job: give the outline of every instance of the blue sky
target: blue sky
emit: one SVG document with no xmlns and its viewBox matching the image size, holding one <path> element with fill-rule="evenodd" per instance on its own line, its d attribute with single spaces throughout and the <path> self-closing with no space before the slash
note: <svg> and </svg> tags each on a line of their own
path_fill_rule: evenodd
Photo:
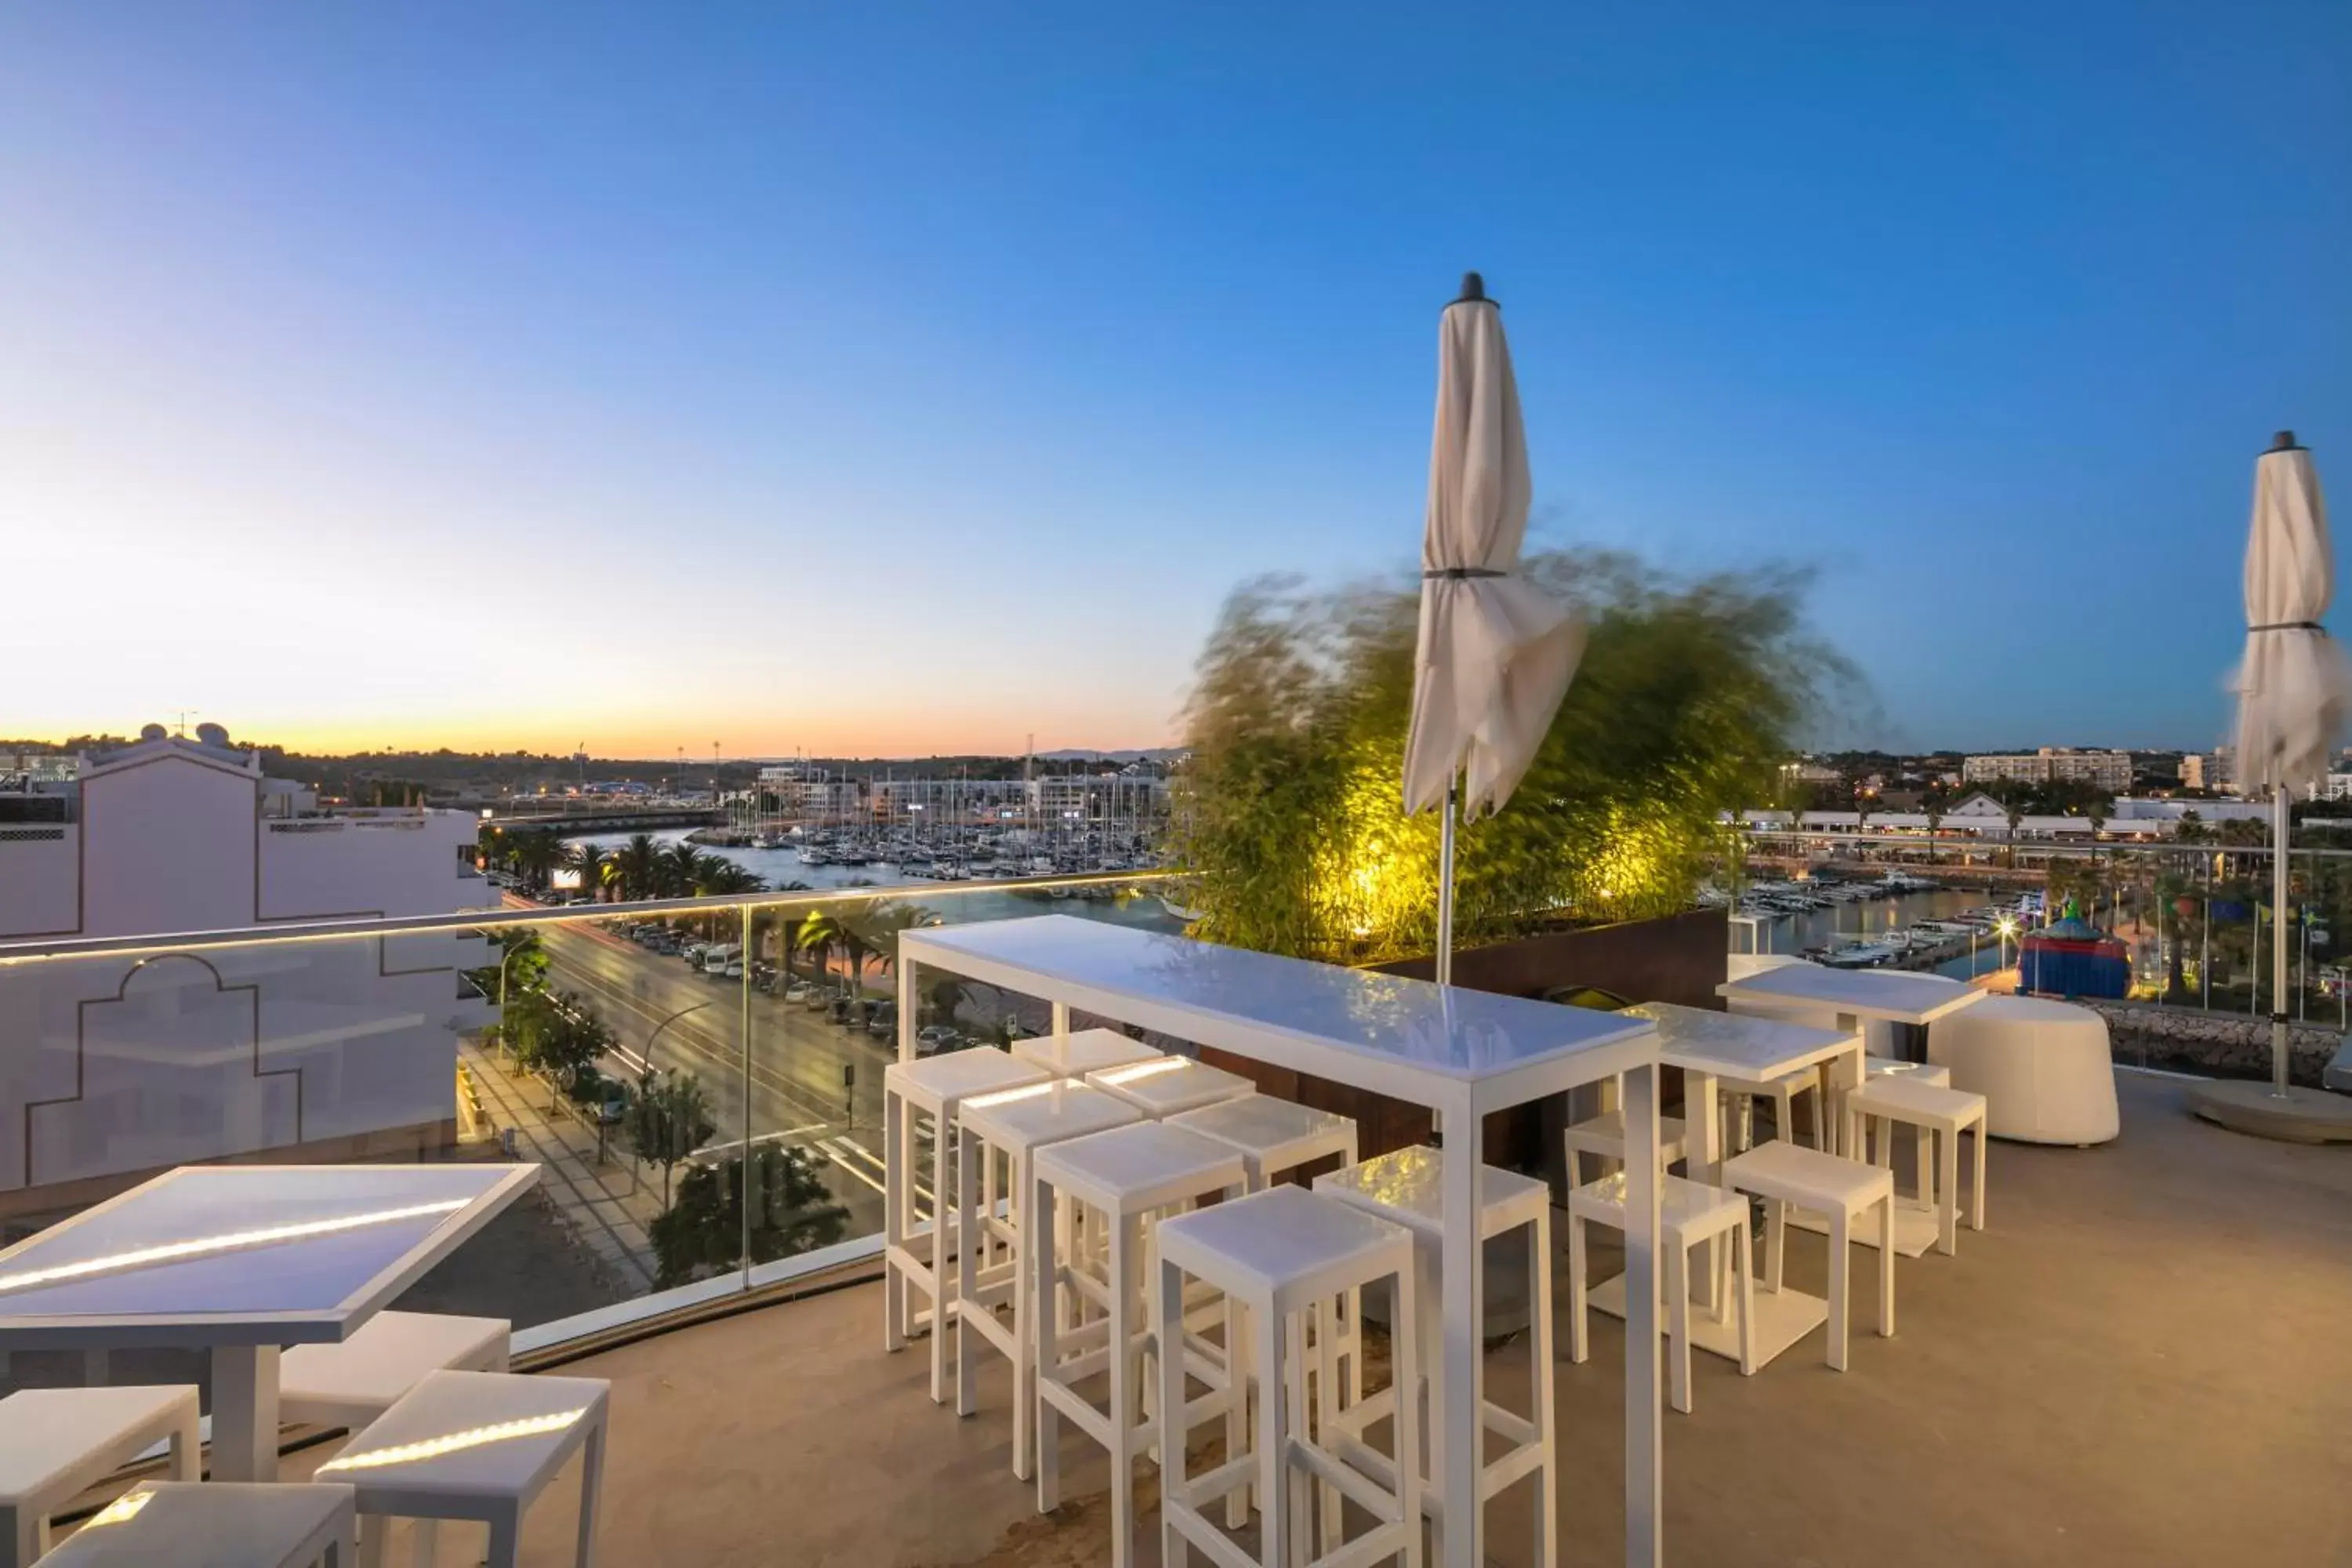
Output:
<svg viewBox="0 0 2352 1568">
<path fill-rule="evenodd" d="M 2222 731 L 2252 457 L 2291 423 L 2331 473 L 2352 462 L 2352 5 L 2315 4 L 1521 7 L 787 6 L 17 5 L 0 14 L 0 530 L 20 572 L 5 616 L 12 668 L 0 734 L 120 729 L 184 708 L 294 743 L 511 743 L 614 752 L 909 752 L 1161 742 L 1220 599 L 1250 574 L 1294 569 L 1333 579 L 1405 566 L 1418 546 L 1438 311 L 1468 266 L 1505 301 L 1529 426 L 1541 541 L 1621 544 L 1679 569 L 1810 563 L 1816 624 L 1870 673 L 1877 701 L 1822 738 L 1899 744 L 2210 743 Z"/>
</svg>

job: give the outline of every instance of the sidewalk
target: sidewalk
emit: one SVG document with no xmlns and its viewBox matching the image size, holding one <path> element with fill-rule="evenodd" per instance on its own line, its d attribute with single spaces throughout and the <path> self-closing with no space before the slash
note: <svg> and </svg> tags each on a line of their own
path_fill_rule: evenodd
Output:
<svg viewBox="0 0 2352 1568">
<path fill-rule="evenodd" d="M 616 1279 L 635 1293 L 652 1289 L 656 1265 L 646 1228 L 659 1212 L 659 1184 L 633 1177 L 631 1160 L 609 1140 L 605 1162 L 598 1163 L 596 1132 L 563 1112 L 547 1110 L 548 1086 L 540 1079 L 511 1073 L 492 1056 L 468 1040 L 461 1045 L 461 1060 L 477 1085 L 487 1118 L 497 1129 L 515 1129 L 519 1157 L 541 1163 L 544 1174 L 539 1187 L 582 1241 L 609 1266 Z"/>
</svg>

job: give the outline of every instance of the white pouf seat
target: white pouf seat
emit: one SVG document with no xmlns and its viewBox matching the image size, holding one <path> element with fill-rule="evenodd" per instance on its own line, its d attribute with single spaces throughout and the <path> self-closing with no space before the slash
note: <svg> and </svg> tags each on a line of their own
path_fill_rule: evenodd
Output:
<svg viewBox="0 0 2352 1568">
<path fill-rule="evenodd" d="M 364 1551 L 371 1568 L 383 1558 L 385 1517 L 420 1521 L 474 1521 L 488 1525 L 488 1568 L 517 1568 L 520 1523 L 530 1507 L 576 1452 L 582 1457 L 575 1563 L 581 1568 L 593 1564 L 610 1384 L 601 1379 L 439 1371 L 427 1376 L 315 1472 L 315 1479 L 351 1486 L 358 1513 L 373 1516 Z"/>
<path fill-rule="evenodd" d="M 2084 1007 L 2038 997 L 1992 995 L 1938 1020 L 1928 1029 L 1928 1060 L 1950 1070 L 1950 1087 L 1986 1098 L 1988 1131 L 1994 1137 L 2029 1142 L 2086 1145 L 2110 1142 L 2119 1134 L 2120 1116 L 2107 1025 L 2099 1015 Z"/>
<path fill-rule="evenodd" d="M 49 1568 L 152 1568 L 158 1564 L 235 1564 L 238 1568 L 350 1568 L 353 1557 L 354 1489 L 346 1484 L 142 1482 L 94 1515 L 58 1550 L 41 1561 Z"/>
<path fill-rule="evenodd" d="M 191 1483 L 199 1478 L 199 1392 L 194 1384 L 22 1390 L 0 1401 L 0 1568 L 22 1568 L 48 1551 L 50 1515 L 159 1440 L 170 1439 L 173 1477 Z"/>
<path fill-rule="evenodd" d="M 285 1351 L 281 1361 L 279 1410 L 282 1422 L 360 1428 L 382 1415 L 430 1373 L 446 1370 L 504 1372 L 508 1366 L 510 1330 L 505 1320 L 384 1310 L 378 1313 L 341 1342 L 299 1345 Z"/>
</svg>

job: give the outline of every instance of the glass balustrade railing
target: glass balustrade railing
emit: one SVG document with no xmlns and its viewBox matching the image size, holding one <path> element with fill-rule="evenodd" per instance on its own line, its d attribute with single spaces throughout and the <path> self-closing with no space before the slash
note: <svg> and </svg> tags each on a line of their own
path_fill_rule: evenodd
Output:
<svg viewBox="0 0 2352 1568">
<path fill-rule="evenodd" d="M 0 1224 L 13 1241 L 173 1165 L 228 1160 L 279 1163 L 515 1159 L 539 1167 L 532 1191 L 410 1289 L 404 1306 L 507 1318 L 527 1348 L 877 1248 L 882 1219 L 882 1071 L 898 1052 L 897 934 L 908 927 L 1055 913 L 1181 930 L 1160 896 L 1174 881 L 1128 873 L 1003 885 L 962 882 L 551 909 L 511 896 L 497 912 L 100 941 L 0 942 Z M 959 984 L 928 990 L 911 1024 L 929 1051 L 990 1043 L 1047 1026 L 1043 1005 Z M 79 1382 L 79 1365 L 46 1369 L 30 1352 L 9 1370 L 19 1380 Z"/>
</svg>

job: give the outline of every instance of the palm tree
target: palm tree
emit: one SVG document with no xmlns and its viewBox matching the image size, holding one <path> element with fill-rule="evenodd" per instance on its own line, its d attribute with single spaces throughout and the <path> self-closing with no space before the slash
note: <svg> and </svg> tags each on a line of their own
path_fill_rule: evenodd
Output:
<svg viewBox="0 0 2352 1568">
<path fill-rule="evenodd" d="M 764 879 L 736 863 L 716 855 L 703 855 L 698 859 L 694 886 L 697 896 L 716 897 L 746 894 L 765 890 Z"/>
<path fill-rule="evenodd" d="M 562 845 L 551 835 L 541 830 L 513 834 L 514 842 L 510 854 L 517 871 L 528 884 L 536 889 L 544 889 L 551 872 L 562 861 L 563 854 Z"/>
<path fill-rule="evenodd" d="M 940 915 L 919 904 L 884 904 L 853 915 L 845 922 L 856 936 L 856 943 L 874 957 L 881 973 L 890 973 L 895 965 L 898 949 L 898 936 L 906 930 L 942 923 Z"/>
<path fill-rule="evenodd" d="M 612 879 L 622 899 L 631 900 L 657 897 L 657 870 L 661 849 L 649 834 L 640 833 L 633 836 L 611 857 Z"/>
<path fill-rule="evenodd" d="M 580 892 L 592 900 L 596 898 L 607 876 L 608 866 L 602 850 L 584 841 L 573 845 L 564 858 L 565 868 L 577 872 L 580 879 Z"/>
<path fill-rule="evenodd" d="M 845 975 L 854 988 L 864 970 L 864 944 L 856 930 L 857 917 L 854 912 L 821 910 L 812 912 L 803 922 L 797 940 L 802 949 L 816 953 L 820 976 L 825 972 L 831 951 L 837 948 L 843 952 Z"/>
<path fill-rule="evenodd" d="M 703 856 L 695 845 L 681 840 L 658 853 L 656 882 L 660 897 L 690 897 L 695 890 L 696 874 Z"/>
</svg>

